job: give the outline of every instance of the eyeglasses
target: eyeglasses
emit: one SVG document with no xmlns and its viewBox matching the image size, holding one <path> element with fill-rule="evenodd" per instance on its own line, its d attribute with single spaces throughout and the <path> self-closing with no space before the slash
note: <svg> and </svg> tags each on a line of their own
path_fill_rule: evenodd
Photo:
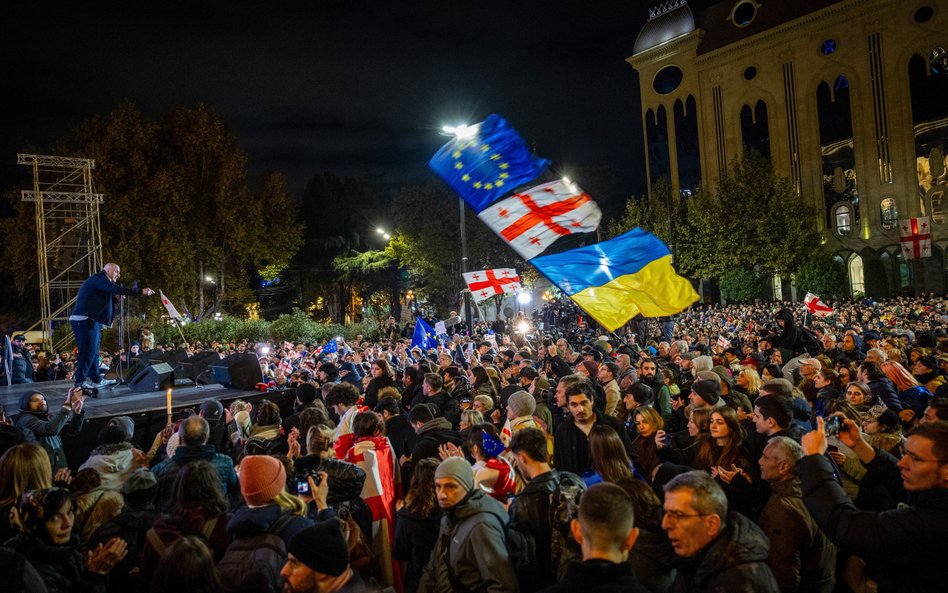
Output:
<svg viewBox="0 0 948 593">
<path fill-rule="evenodd" d="M 683 513 L 676 511 L 665 510 L 663 513 L 665 519 L 667 519 L 669 523 L 677 523 L 681 520 L 685 518 L 693 518 L 698 517 L 709 516 L 709 514 L 691 514 Z"/>
<path fill-rule="evenodd" d="M 908 457 L 914 463 L 927 463 L 932 462 L 941 464 L 948 463 L 948 461 L 936 459 L 926 459 L 922 458 L 915 454 L 907 450 L 904 455 Z"/>
</svg>

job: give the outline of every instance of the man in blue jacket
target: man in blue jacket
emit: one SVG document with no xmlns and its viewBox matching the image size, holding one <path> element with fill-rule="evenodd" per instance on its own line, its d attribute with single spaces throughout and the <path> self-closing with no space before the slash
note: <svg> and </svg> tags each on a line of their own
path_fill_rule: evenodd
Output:
<svg viewBox="0 0 948 593">
<path fill-rule="evenodd" d="M 89 388 L 100 388 L 113 384 L 115 381 L 106 381 L 100 376 L 97 359 L 101 335 L 101 326 L 111 326 L 114 312 L 113 299 L 121 295 L 151 295 L 155 292 L 149 288 L 142 289 L 126 287 L 116 283 L 121 274 L 119 264 L 107 263 L 102 270 L 86 279 L 80 288 L 73 312 L 69 319 L 77 343 L 78 351 L 74 376 L 74 385 Z"/>
</svg>

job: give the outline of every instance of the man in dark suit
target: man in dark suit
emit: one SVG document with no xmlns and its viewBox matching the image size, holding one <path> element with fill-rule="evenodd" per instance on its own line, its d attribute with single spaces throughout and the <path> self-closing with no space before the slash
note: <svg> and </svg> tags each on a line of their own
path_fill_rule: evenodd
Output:
<svg viewBox="0 0 948 593">
<path fill-rule="evenodd" d="M 74 385 L 89 388 L 100 388 L 113 384 L 114 381 L 103 380 L 100 375 L 97 360 L 102 326 L 111 326 L 114 312 L 113 299 L 121 295 L 151 295 L 155 292 L 149 288 L 142 289 L 126 287 L 116 283 L 121 274 L 119 264 L 107 263 L 102 270 L 86 279 L 80 288 L 75 306 L 69 319 L 78 346 L 78 355 L 75 367 Z"/>
</svg>

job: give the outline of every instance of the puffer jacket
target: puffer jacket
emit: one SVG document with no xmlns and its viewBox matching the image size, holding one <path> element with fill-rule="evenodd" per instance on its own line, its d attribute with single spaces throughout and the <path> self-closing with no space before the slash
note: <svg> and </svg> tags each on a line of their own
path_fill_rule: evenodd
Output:
<svg viewBox="0 0 948 593">
<path fill-rule="evenodd" d="M 327 504 L 335 513 L 343 508 L 347 509 L 368 539 L 372 538 L 372 515 L 371 511 L 361 496 L 366 478 L 365 470 L 356 465 L 342 460 L 332 459 L 322 459 L 317 455 L 309 455 L 295 459 L 294 468 L 298 479 L 309 471 L 323 471 L 327 473 L 329 484 L 329 490 L 327 496 Z M 310 503 L 309 517 L 314 521 L 318 521 L 315 503 Z"/>
<path fill-rule="evenodd" d="M 454 593 L 459 590 L 500 592 L 518 592 L 517 578 L 509 559 L 506 547 L 505 526 L 508 520 L 507 512 L 502 505 L 481 490 L 474 490 L 453 508 L 445 509 L 437 544 L 432 552 L 431 561 L 425 566 L 418 589 L 418 593 Z M 460 587 L 452 586 L 449 569 Z"/>
<path fill-rule="evenodd" d="M 130 442 L 102 445 L 92 450 L 88 459 L 80 466 L 80 470 L 88 468 L 95 469 L 101 478 L 101 488 L 109 490 L 120 491 L 131 472 L 138 468 L 134 458 L 134 450 Z"/>
<path fill-rule="evenodd" d="M 779 593 L 779 587 L 767 563 L 769 551 L 769 541 L 763 531 L 749 519 L 738 513 L 731 512 L 728 516 L 726 526 L 715 540 L 693 557 L 687 559 L 679 566 L 679 572 L 671 589 L 672 593 Z"/>
</svg>

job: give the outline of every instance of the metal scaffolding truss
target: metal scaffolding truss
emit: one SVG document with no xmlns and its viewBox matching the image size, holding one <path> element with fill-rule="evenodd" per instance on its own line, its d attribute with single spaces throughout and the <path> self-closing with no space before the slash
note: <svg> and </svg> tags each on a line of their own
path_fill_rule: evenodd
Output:
<svg viewBox="0 0 948 593">
<path fill-rule="evenodd" d="M 31 167 L 33 172 L 33 189 L 21 191 L 21 200 L 35 203 L 35 221 L 37 232 L 37 253 L 41 306 L 41 319 L 29 329 L 41 330 L 45 342 L 57 352 L 67 344 L 71 336 L 56 344 L 52 344 L 52 332 L 55 326 L 67 321 L 82 282 L 103 266 L 99 212 L 104 196 L 95 192 L 91 173 L 96 163 L 92 159 L 26 154 L 17 154 L 17 163 Z"/>
</svg>

